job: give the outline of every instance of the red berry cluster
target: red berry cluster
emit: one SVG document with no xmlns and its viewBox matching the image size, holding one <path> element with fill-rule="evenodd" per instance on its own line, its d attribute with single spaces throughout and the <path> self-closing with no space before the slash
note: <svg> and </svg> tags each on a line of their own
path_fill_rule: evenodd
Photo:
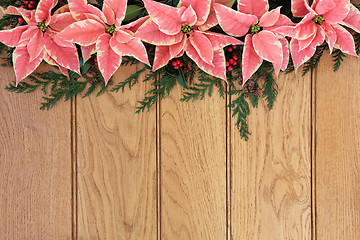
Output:
<svg viewBox="0 0 360 240">
<path fill-rule="evenodd" d="M 178 59 L 173 61 L 172 62 L 172 66 L 175 67 L 173 68 L 177 70 L 178 69 L 183 66 L 183 63 Z"/>
<path fill-rule="evenodd" d="M 25 8 L 30 10 L 34 9 L 35 5 L 36 5 L 35 1 L 27 1 L 25 0 L 21 6 L 19 7 L 21 8 Z M 21 24 L 25 23 L 25 20 L 21 17 L 19 17 L 18 20 L 19 24 Z"/>
<path fill-rule="evenodd" d="M 22 3 L 24 4 L 19 7 L 22 8 L 26 8 L 31 10 L 32 8 L 33 10 L 36 4 L 35 1 L 28 1 L 26 0 Z"/>
<path fill-rule="evenodd" d="M 232 71 L 233 70 L 235 65 L 237 64 L 238 56 L 235 54 L 233 54 L 232 58 L 226 62 L 226 66 L 228 71 Z M 236 45 L 233 45 L 228 48 L 227 47 L 227 52 L 231 53 L 232 52 L 237 48 Z"/>
<path fill-rule="evenodd" d="M 98 67 L 98 62 L 96 56 L 94 59 L 94 65 L 97 69 Z"/>
</svg>

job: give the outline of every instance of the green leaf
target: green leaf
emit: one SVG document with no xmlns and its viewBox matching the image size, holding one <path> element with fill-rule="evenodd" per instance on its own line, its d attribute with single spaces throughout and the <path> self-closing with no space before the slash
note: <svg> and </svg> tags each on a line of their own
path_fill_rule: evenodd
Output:
<svg viewBox="0 0 360 240">
<path fill-rule="evenodd" d="M 139 12 L 143 9 L 140 6 L 136 5 L 131 5 L 127 6 L 127 8 L 125 16 L 124 21 L 130 21 L 134 19 L 139 16 Z"/>
<path fill-rule="evenodd" d="M 187 85 L 185 80 L 186 78 L 182 70 L 183 69 L 179 69 L 179 73 L 176 77 L 176 78 L 178 82 L 183 88 L 188 89 Z"/>
<path fill-rule="evenodd" d="M 88 60 L 85 64 L 80 67 L 80 71 L 83 76 L 91 67 L 92 65 L 92 60 L 90 60 L 92 59 Z"/>
</svg>

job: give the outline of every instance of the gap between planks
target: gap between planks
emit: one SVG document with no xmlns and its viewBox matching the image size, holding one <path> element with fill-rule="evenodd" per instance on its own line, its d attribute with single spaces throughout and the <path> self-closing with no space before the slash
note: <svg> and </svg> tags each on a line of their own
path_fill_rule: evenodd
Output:
<svg viewBox="0 0 360 240">
<path fill-rule="evenodd" d="M 160 240 L 161 238 L 161 100 L 160 96 L 158 96 L 158 100 L 156 104 L 156 211 L 157 217 L 156 215 L 157 223 L 157 239 Z M 157 89 L 160 86 L 156 86 Z"/>
<path fill-rule="evenodd" d="M 316 240 L 317 239 L 316 234 L 316 86 L 317 74 L 318 72 L 316 67 L 311 73 L 311 157 L 311 211 L 311 238 L 312 240 Z"/>
<path fill-rule="evenodd" d="M 72 231 L 71 229 L 72 234 L 72 238 L 73 240 L 77 240 L 78 238 L 78 216 L 77 212 L 78 206 L 78 198 L 77 191 L 78 193 L 77 174 L 77 98 L 75 95 L 75 97 L 71 99 L 71 181 L 72 179 L 71 190 L 72 195 L 71 198 L 71 204 L 72 208 L 71 210 L 72 214 L 71 218 L 72 224 Z"/>
<path fill-rule="evenodd" d="M 227 94 L 225 98 L 225 106 L 226 126 L 226 130 L 225 128 L 226 134 L 226 238 L 227 240 L 231 240 L 232 239 L 231 232 L 232 234 L 231 223 L 231 200 L 232 184 L 231 186 L 232 178 L 232 170 L 231 172 L 232 166 L 231 150 L 232 144 L 231 139 L 232 123 L 231 108 L 227 107 L 231 102 L 231 95 Z M 229 93 L 230 91 L 230 85 L 226 83 L 226 89 Z"/>
</svg>

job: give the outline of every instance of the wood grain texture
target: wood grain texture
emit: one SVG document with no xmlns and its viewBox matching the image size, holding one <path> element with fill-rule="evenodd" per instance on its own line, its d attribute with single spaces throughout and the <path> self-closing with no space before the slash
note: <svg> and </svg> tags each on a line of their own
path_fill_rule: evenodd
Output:
<svg viewBox="0 0 360 240">
<path fill-rule="evenodd" d="M 71 154 L 71 123 L 70 102 L 60 104 L 50 111 L 39 111 L 42 93 L 38 91 L 28 95 L 10 93 L 4 90 L 5 86 L 15 79 L 13 69 L 1 67 L 0 84 L 0 194 L 0 239 L 52 239 L 56 240 L 71 239 Z"/>
<path fill-rule="evenodd" d="M 77 99 L 77 139 L 78 145 L 77 150 L 78 164 L 78 239 L 113 239 L 136 240 L 141 239 L 150 240 L 156 238 L 156 116 L 155 108 L 150 111 L 139 115 L 135 114 L 137 101 L 142 99 L 147 87 L 144 83 L 140 83 L 130 91 L 123 93 L 107 93 L 98 98 L 94 96 L 86 99 Z M 114 83 L 122 81 L 137 69 L 133 67 L 130 68 L 123 68 L 116 73 L 114 79 Z"/>
<path fill-rule="evenodd" d="M 309 74 L 302 78 L 300 70 L 297 75 L 283 75 L 276 81 L 279 85 L 279 94 L 273 110 L 269 112 L 264 104 L 260 104 L 258 109 L 252 110 L 249 120 L 249 125 L 252 134 L 248 143 L 241 140 L 238 131 L 233 126 L 233 120 L 230 125 L 232 137 L 231 142 L 231 174 L 231 219 L 232 239 L 236 240 L 249 239 L 283 239 L 311 239 L 311 78 Z"/>
<path fill-rule="evenodd" d="M 333 72 L 331 59 L 327 54 L 323 54 L 326 55 L 322 60 L 317 71 L 316 88 L 316 184 L 317 236 L 319 240 L 326 239 L 360 239 L 360 185 L 359 181 L 360 177 L 360 110 L 359 106 L 360 100 L 360 60 L 353 57 L 347 57 L 344 61 L 339 71 L 335 73 Z"/>
<path fill-rule="evenodd" d="M 161 131 L 161 235 L 163 240 L 182 239 L 226 239 L 226 128 L 225 99 L 221 99 L 216 92 L 212 98 L 207 98 L 202 101 L 183 103 L 179 101 L 181 94 L 180 86 L 172 91 L 171 96 L 165 98 L 161 103 L 161 116 L 160 121 Z"/>
</svg>

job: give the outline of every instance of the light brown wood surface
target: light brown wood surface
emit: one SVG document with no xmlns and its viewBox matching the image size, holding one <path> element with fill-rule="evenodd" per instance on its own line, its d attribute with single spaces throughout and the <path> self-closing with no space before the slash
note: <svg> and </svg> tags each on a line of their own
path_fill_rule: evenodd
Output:
<svg viewBox="0 0 360 240">
<path fill-rule="evenodd" d="M 226 239 L 226 127 L 225 100 L 215 93 L 213 97 L 205 100 L 186 103 L 180 102 L 181 94 L 179 86 L 171 96 L 161 102 L 160 109 L 161 143 L 160 141 L 161 163 L 160 173 L 161 179 L 161 239 Z"/>
<path fill-rule="evenodd" d="M 77 150 L 77 167 L 78 175 L 77 179 L 78 239 L 121 239 L 126 240 L 135 239 L 156 239 L 157 230 L 156 199 L 157 195 L 156 186 L 156 118 L 155 110 L 142 114 L 135 114 L 136 101 L 142 98 L 148 87 L 144 84 L 139 84 L 130 91 L 123 93 L 106 94 L 98 99 L 94 96 L 86 99 L 77 99 L 76 108 Z M 133 67 L 128 68 L 123 73 L 118 71 L 114 77 L 115 82 L 122 81 L 137 69 Z"/>
<path fill-rule="evenodd" d="M 317 72 L 316 87 L 316 197 L 316 204 L 317 222 L 316 227 L 318 239 L 360 239 L 360 143 L 360 60 L 353 57 L 346 58 L 342 66 L 338 72 L 334 73 L 331 67 L 331 58 L 326 56 L 320 64 Z"/>
<path fill-rule="evenodd" d="M 311 98 L 311 74 L 302 78 L 300 70 L 297 74 L 285 75 L 281 74 L 278 80 L 279 86 L 279 96 L 274 109 L 268 113 L 265 102 L 261 102 L 259 109 L 253 110 L 249 119 L 250 127 L 252 135 L 247 143 L 241 140 L 238 132 L 234 128 L 232 118 L 230 123 L 231 131 L 231 209 L 232 239 L 311 239 Z"/>
<path fill-rule="evenodd" d="M 92 97 L 59 104 L 51 111 L 40 112 L 41 92 L 25 95 L 7 93 L 3 88 L 14 78 L 13 69 L 1 68 L 0 85 L 0 240 L 55 239 L 140 239 L 189 240 L 216 239 L 238 240 L 249 239 L 327 239 L 353 240 L 360 239 L 359 177 L 360 147 L 360 59 L 347 57 L 338 73 L 333 73 L 331 59 L 325 54 L 317 70 L 303 78 L 300 73 L 282 76 L 277 80 L 280 90 L 274 111 L 268 112 L 263 103 L 250 114 L 249 123 L 252 134 L 249 142 L 242 141 L 225 106 L 229 99 L 221 99 L 215 92 L 213 97 L 200 101 L 180 103 L 180 86 L 149 112 L 138 115 L 134 113 L 145 92 L 151 88 L 150 84 L 141 84 L 123 94 L 107 93 L 98 98 Z M 117 72 L 114 81 L 121 81 L 137 69 L 130 67 Z"/>
<path fill-rule="evenodd" d="M 0 67 L 0 156 L 0 239 L 18 240 L 27 239 L 71 239 L 72 231 L 71 220 L 72 216 L 71 153 L 71 117 L 70 102 L 60 104 L 50 111 L 39 111 L 41 101 L 41 92 L 27 95 L 9 93 L 3 89 L 16 78 L 11 68 Z"/>
</svg>

